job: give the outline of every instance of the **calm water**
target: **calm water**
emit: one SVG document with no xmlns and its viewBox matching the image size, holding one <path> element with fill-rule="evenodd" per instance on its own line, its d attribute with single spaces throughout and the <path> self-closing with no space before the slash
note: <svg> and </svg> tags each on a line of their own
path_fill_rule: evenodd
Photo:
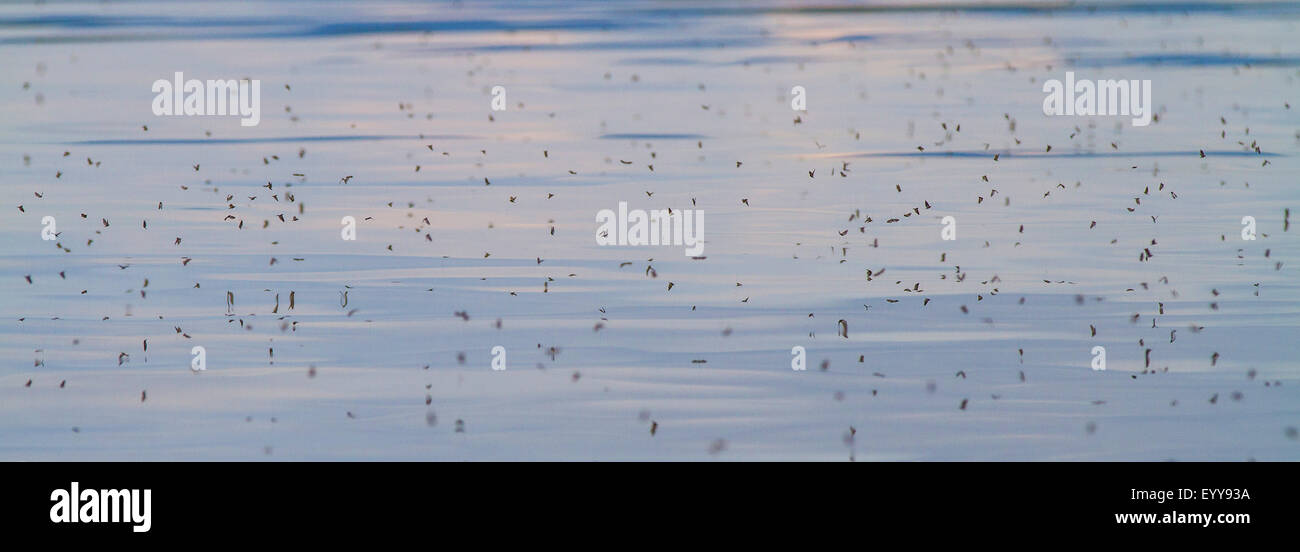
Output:
<svg viewBox="0 0 1300 552">
<path fill-rule="evenodd" d="M 1047 9 L 1035 4 L 938 5 L 731 3 L 340 3 L 31 2 L 0 5 L 0 282 L 0 457 L 7 460 L 548 459 L 593 460 L 1300 460 L 1299 227 L 1284 229 L 1287 208 L 1300 226 L 1300 4 L 1188 2 Z M 1158 122 L 1134 128 L 1125 117 L 1044 117 L 1042 83 L 1068 71 L 1082 78 L 1151 80 Z M 195 79 L 260 79 L 261 125 L 242 128 L 235 117 L 154 117 L 150 85 L 179 71 Z M 600 247 L 594 242 L 597 210 L 635 208 L 704 210 L 705 259 L 688 258 L 681 247 Z M 790 109 L 793 86 L 807 90 L 807 112 Z M 492 112 L 493 86 L 505 86 L 508 110 Z M 345 215 L 357 220 L 357 241 L 339 238 Z M 1240 239 L 1244 216 L 1256 218 L 1258 240 Z M 794 346 L 806 348 L 807 371 L 790 369 Z M 206 371 L 189 369 L 195 345 L 206 349 Z M 1106 347 L 1106 371 L 1091 369 L 1093 346 Z M 944 216 L 955 217 L 957 240 L 941 241 Z M 58 240 L 41 240 L 45 216 L 55 217 Z M 490 369 L 496 345 L 506 349 L 506 371 Z"/>
</svg>

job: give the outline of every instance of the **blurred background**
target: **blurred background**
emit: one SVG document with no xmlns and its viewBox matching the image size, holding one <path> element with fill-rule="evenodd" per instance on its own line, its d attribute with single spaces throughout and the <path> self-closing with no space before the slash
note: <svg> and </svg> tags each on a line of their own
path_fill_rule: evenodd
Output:
<svg viewBox="0 0 1300 552">
<path fill-rule="evenodd" d="M 1286 222 L 1300 176 L 1299 2 L 1166 2 L 95 2 L 0 2 L 0 353 L 0 458 L 10 460 L 1300 460 L 1298 232 Z M 679 247 L 596 246 L 596 212 L 624 201 L 638 209 L 703 209 L 706 259 L 692 260 Z M 1045 79 L 1150 79 L 1157 122 L 1134 128 L 1127 117 L 1045 117 Z M 243 128 L 235 116 L 155 117 L 151 84 L 179 72 L 189 79 L 259 79 L 262 122 Z M 357 241 L 339 239 L 344 216 L 357 220 Z M 1257 219 L 1257 240 L 1241 240 L 1244 216 Z M 790 369 L 795 346 L 806 348 L 807 371 Z M 206 350 L 206 371 L 189 369 L 195 345 Z M 1094 346 L 1106 347 L 1107 371 L 1092 370 Z M 944 216 L 956 219 L 957 240 L 940 239 Z M 506 349 L 507 370 L 490 369 L 495 346 Z M 806 90 L 806 112 L 790 107 L 795 85 Z M 494 86 L 505 88 L 506 110 L 491 110 Z M 57 222 L 57 240 L 41 240 L 46 215 Z"/>
</svg>

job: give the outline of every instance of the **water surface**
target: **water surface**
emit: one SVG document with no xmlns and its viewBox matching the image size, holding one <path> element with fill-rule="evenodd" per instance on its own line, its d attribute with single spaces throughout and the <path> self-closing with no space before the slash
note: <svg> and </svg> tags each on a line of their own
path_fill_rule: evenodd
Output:
<svg viewBox="0 0 1300 552">
<path fill-rule="evenodd" d="M 381 2 L 252 2 L 234 6 L 181 2 L 57 2 L 0 5 L 0 205 L 0 353 L 0 458 L 8 460 L 1300 460 L 1298 228 L 1284 228 L 1285 209 L 1300 210 L 1300 59 L 1297 3 L 961 3 Z M 1042 83 L 1067 71 L 1085 78 L 1151 80 L 1158 122 L 1133 128 L 1126 117 L 1044 117 Z M 262 82 L 262 124 L 243 128 L 235 117 L 154 117 L 150 84 L 180 71 L 197 79 L 256 78 Z M 689 259 L 680 247 L 597 247 L 595 214 L 624 201 L 639 209 L 704 210 L 705 259 Z M 343 216 L 358 220 L 357 241 L 339 239 Z M 807 89 L 807 113 L 790 109 L 793 86 Z M 492 87 L 505 86 L 509 109 L 492 112 Z M 207 371 L 190 371 L 192 347 L 205 347 Z M 59 240 L 41 240 L 44 216 L 56 217 Z M 1240 239 L 1244 216 L 1256 218 L 1258 240 Z M 945 215 L 958 221 L 955 242 L 939 237 Z M 1107 371 L 1091 369 L 1094 346 L 1107 348 Z M 795 346 L 807 350 L 807 371 L 790 370 Z M 490 369 L 495 346 L 505 347 L 507 370 Z"/>
</svg>

